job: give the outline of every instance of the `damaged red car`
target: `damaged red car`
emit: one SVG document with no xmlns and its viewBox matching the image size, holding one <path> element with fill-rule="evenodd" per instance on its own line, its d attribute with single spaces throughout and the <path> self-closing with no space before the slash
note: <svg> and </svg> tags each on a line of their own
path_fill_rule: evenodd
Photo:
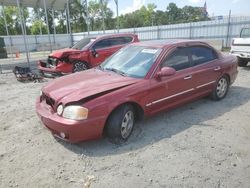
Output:
<svg viewBox="0 0 250 188">
<path fill-rule="evenodd" d="M 71 48 L 64 49 L 58 50 L 49 55 L 47 61 L 38 61 L 38 69 L 41 75 L 45 75 L 54 76 L 67 74 L 81 71 L 97 66 L 114 53 L 126 45 L 130 43 L 138 42 L 138 36 L 134 34 L 113 34 L 109 35 L 106 35 L 94 37 L 88 37 L 83 39 L 77 43 Z"/>
<path fill-rule="evenodd" d="M 46 127 L 51 131 L 53 135 L 59 138 L 73 143 L 91 139 L 99 138 L 104 134 L 113 140 L 119 142 L 127 140 L 132 133 L 136 120 L 140 120 L 145 116 L 150 116 L 158 112 L 171 109 L 183 104 L 209 95 L 213 100 L 221 100 L 226 96 L 230 86 L 235 81 L 237 74 L 237 62 L 236 57 L 229 55 L 224 55 L 207 44 L 203 42 L 195 41 L 182 41 L 174 40 L 172 41 L 151 41 L 135 43 L 121 49 L 110 58 L 96 68 L 62 77 L 52 81 L 42 88 L 41 94 L 38 98 L 36 104 L 36 109 L 37 113 Z"/>
</svg>

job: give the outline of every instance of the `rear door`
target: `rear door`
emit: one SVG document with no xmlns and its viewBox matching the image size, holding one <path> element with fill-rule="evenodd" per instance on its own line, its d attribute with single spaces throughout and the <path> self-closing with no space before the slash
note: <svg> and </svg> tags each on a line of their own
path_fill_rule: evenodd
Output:
<svg viewBox="0 0 250 188">
<path fill-rule="evenodd" d="M 189 51 L 193 68 L 193 80 L 196 90 L 196 92 L 201 93 L 205 93 L 211 91 L 216 83 L 222 72 L 221 66 L 220 65 L 220 61 L 215 51 L 212 49 L 206 46 L 200 46 L 199 45 L 195 46 L 189 47 Z"/>
<path fill-rule="evenodd" d="M 179 48 L 175 48 L 173 52 L 166 56 L 160 65 L 158 71 L 163 67 L 171 67 L 176 70 L 176 74 L 172 76 L 159 78 L 152 78 L 151 80 L 150 101 L 146 106 L 150 113 L 155 113 L 162 110 L 169 108 L 174 107 L 188 100 L 192 97 L 194 90 L 192 79 L 192 69 L 190 59 L 188 55 L 188 48 L 184 47 Z"/>
</svg>

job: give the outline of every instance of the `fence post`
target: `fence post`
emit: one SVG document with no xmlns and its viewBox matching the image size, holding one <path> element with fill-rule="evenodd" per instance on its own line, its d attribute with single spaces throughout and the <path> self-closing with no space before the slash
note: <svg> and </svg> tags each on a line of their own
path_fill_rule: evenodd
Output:
<svg viewBox="0 0 250 188">
<path fill-rule="evenodd" d="M 133 28 L 134 32 L 133 30 L 133 33 L 136 34 L 136 30 L 137 29 Z"/>
<path fill-rule="evenodd" d="M 160 37 L 160 28 L 158 24 L 157 26 L 157 38 L 159 41 Z"/>
<path fill-rule="evenodd" d="M 231 16 L 231 10 L 229 11 L 228 24 L 227 31 L 226 42 L 226 46 L 224 47 L 228 47 L 229 39 L 230 26 L 231 22 L 230 24 Z"/>
<path fill-rule="evenodd" d="M 37 35 L 34 35 L 35 39 L 36 47 L 36 51 L 38 47 L 38 42 Z"/>
<path fill-rule="evenodd" d="M 192 25 L 190 21 L 189 34 L 189 39 L 192 39 Z"/>
</svg>

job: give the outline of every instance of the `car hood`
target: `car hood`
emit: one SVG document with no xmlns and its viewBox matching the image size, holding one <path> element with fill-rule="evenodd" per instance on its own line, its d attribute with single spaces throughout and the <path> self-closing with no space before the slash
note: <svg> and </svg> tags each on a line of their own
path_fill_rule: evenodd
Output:
<svg viewBox="0 0 250 188">
<path fill-rule="evenodd" d="M 95 69 L 91 69 L 86 71 L 81 72 L 62 77 L 52 81 L 43 88 L 43 93 L 56 101 L 56 103 L 61 103 L 66 104 L 70 102 L 74 102 L 103 93 L 104 92 L 113 91 L 120 88 L 125 87 L 129 85 L 137 83 L 141 79 L 137 79 L 129 77 L 125 77 L 112 72 L 105 72 L 101 70 Z"/>
<path fill-rule="evenodd" d="M 69 48 L 65 48 L 67 49 L 62 49 L 55 51 L 49 55 L 49 57 L 60 58 L 73 54 L 77 54 L 81 52 L 80 50 Z"/>
</svg>

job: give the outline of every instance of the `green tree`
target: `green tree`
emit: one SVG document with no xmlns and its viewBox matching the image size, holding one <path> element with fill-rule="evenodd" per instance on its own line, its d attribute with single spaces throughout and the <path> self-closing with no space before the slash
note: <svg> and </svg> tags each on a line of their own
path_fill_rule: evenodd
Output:
<svg viewBox="0 0 250 188">
<path fill-rule="evenodd" d="M 2 9 L 1 10 L 0 26 L 1 24 L 2 26 L 0 31 L 2 35 L 6 35 L 5 26 L 3 16 L 3 11 L 4 11 L 6 18 L 7 23 L 10 36 L 11 35 L 18 35 L 22 34 L 22 32 L 20 22 L 20 18 L 19 11 L 17 7 L 9 6 Z M 27 8 L 22 8 L 23 15 L 24 19 L 25 27 L 26 25 L 27 34 L 30 34 L 30 31 L 28 26 L 27 25 L 28 20 L 29 16 L 29 13 Z"/>
<path fill-rule="evenodd" d="M 108 7 L 108 0 L 103 0 L 103 8 L 101 5 L 99 1 L 95 0 L 91 1 L 89 1 L 88 10 L 90 22 L 91 30 L 102 30 L 102 15 L 103 17 L 104 15 L 105 23 L 105 28 L 108 29 L 113 29 L 115 26 L 115 22 L 113 18 L 113 13 L 111 9 L 109 8 Z M 103 16 L 102 14 L 102 8 L 103 9 Z"/>
<path fill-rule="evenodd" d="M 145 26 L 149 26 L 153 24 L 155 19 L 155 14 L 154 10 L 156 9 L 156 5 L 154 4 L 148 4 L 147 6 L 143 6 L 138 10 L 134 11 L 134 12 L 123 15 L 120 16 L 121 23 L 120 23 L 122 28 L 141 27 Z"/>
<path fill-rule="evenodd" d="M 181 19 L 185 22 L 189 22 L 200 21 L 209 20 L 209 18 L 204 15 L 203 10 L 199 7 L 186 6 L 182 8 L 182 11 L 183 19 Z"/>
<path fill-rule="evenodd" d="M 174 3 L 169 3 L 169 5 L 167 7 L 166 12 L 168 19 L 169 23 L 172 24 L 178 23 L 181 22 L 182 18 L 182 9 L 178 8 L 176 4 Z"/>
<path fill-rule="evenodd" d="M 30 28 L 31 32 L 32 35 L 36 35 L 41 34 L 40 32 L 41 30 L 42 34 L 47 34 L 47 28 L 45 24 L 44 24 L 42 20 L 37 20 L 33 21 L 33 22 Z"/>
</svg>

